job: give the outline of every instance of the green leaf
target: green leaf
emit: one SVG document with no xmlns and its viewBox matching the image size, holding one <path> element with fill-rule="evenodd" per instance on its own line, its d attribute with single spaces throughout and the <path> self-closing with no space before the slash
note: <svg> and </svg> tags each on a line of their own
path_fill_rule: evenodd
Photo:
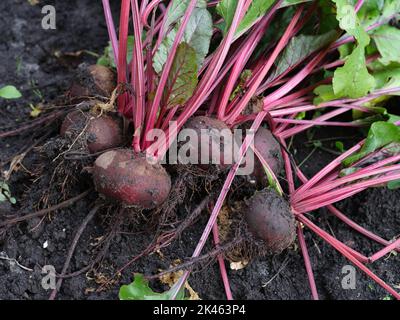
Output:
<svg viewBox="0 0 400 320">
<path fill-rule="evenodd" d="M 281 6 L 281 8 L 290 6 L 295 5 L 302 3 L 309 2 L 313 0 L 284 0 L 281 5 L 280 8 Z"/>
<path fill-rule="evenodd" d="M 365 63 L 364 47 L 358 46 L 347 59 L 343 67 L 337 68 L 334 73 L 333 84 L 333 90 L 336 97 L 341 97 L 358 98 L 366 95 L 369 91 L 375 87 L 375 80 L 373 76 L 369 74 L 368 70 Z"/>
<path fill-rule="evenodd" d="M 16 199 L 13 197 L 12 197 L 10 189 L 8 185 L 5 181 L 0 180 L 0 202 L 3 202 L 8 200 L 11 204 L 15 204 L 16 203 Z"/>
<path fill-rule="evenodd" d="M 4 98 L 5 99 L 16 99 L 22 97 L 22 95 L 18 89 L 14 86 L 10 85 L 8 85 L 1 88 L 0 89 L 0 97 Z"/>
<path fill-rule="evenodd" d="M 245 14 L 236 31 L 236 36 L 243 34 L 247 31 L 256 23 L 258 19 L 265 15 L 268 10 L 275 2 L 275 0 L 253 0 Z M 218 3 L 216 9 L 219 15 L 224 18 L 224 23 L 220 27 L 224 34 L 227 33 L 231 25 L 236 9 L 239 0 L 223 0 Z M 312 0 L 286 0 L 282 2 L 280 8 L 287 7 L 311 1 Z"/>
<path fill-rule="evenodd" d="M 388 25 L 384 25 L 379 27 L 373 35 L 373 38 L 376 44 L 378 49 L 381 56 L 380 61 L 381 62 L 386 65 L 392 62 L 400 62 L 400 30 L 394 27 Z"/>
<path fill-rule="evenodd" d="M 335 141 L 335 145 L 336 149 L 337 149 L 341 152 L 343 153 L 345 150 L 343 142 L 339 141 Z"/>
<path fill-rule="evenodd" d="M 375 79 L 376 86 L 375 84 L 375 89 L 388 89 L 393 88 L 400 87 L 400 67 L 395 67 L 393 68 L 386 68 L 383 70 L 372 73 Z M 399 93 L 392 93 L 392 95 L 400 95 L 400 91 Z"/>
<path fill-rule="evenodd" d="M 239 25 L 236 31 L 236 34 L 242 34 L 244 33 L 255 24 L 258 19 L 265 15 L 269 8 L 274 4 L 275 0 L 253 0 L 250 5 L 245 15 Z"/>
<path fill-rule="evenodd" d="M 142 274 L 134 274 L 134 281 L 130 284 L 121 286 L 119 293 L 119 299 L 122 300 L 170 300 L 172 297 L 172 292 L 173 288 L 163 293 L 159 293 L 155 292 L 150 288 L 148 284 L 148 280 L 146 280 Z M 177 295 L 176 300 L 185 300 L 184 292 L 184 288 L 182 288 Z"/>
<path fill-rule="evenodd" d="M 338 97 L 343 97 L 358 98 L 367 94 L 375 85 L 375 80 L 369 73 L 366 65 L 365 54 L 365 48 L 370 43 L 370 39 L 360 22 L 351 1 L 347 0 L 333 0 L 337 7 L 337 18 L 340 28 L 346 31 L 356 39 L 357 45 L 352 52 L 347 58 L 344 66 L 336 69 L 334 73 L 333 84 L 333 90 L 337 98 Z"/>
<path fill-rule="evenodd" d="M 181 43 L 185 42 L 188 44 L 195 50 L 196 54 L 197 66 L 200 68 L 209 50 L 210 42 L 212 34 L 212 18 L 207 9 L 201 8 L 195 8 L 189 20 L 184 32 Z M 154 70 L 158 73 L 160 73 L 166 61 L 174 40 L 181 21 L 171 30 L 170 30 L 160 45 L 153 59 L 153 64 Z"/>
<path fill-rule="evenodd" d="M 374 151 L 391 143 L 396 142 L 400 142 L 400 127 L 392 123 L 380 121 L 372 124 L 368 133 L 367 139 L 359 152 L 346 158 L 343 162 L 344 166 L 349 166 Z"/>
<path fill-rule="evenodd" d="M 394 180 L 396 181 L 392 181 L 388 182 L 387 187 L 388 185 L 388 189 L 392 190 L 399 189 L 400 187 L 400 180 Z"/>
<path fill-rule="evenodd" d="M 317 105 L 323 102 L 330 101 L 336 98 L 335 94 L 333 90 L 333 86 L 331 85 L 321 85 L 317 87 L 316 87 L 313 92 L 318 97 L 314 98 L 313 104 Z"/>
<path fill-rule="evenodd" d="M 169 27 L 177 22 L 178 22 L 179 19 L 183 17 L 187 9 L 190 2 L 190 0 L 173 0 L 171 4 L 170 8 L 167 13 L 167 17 L 164 29 L 165 32 L 168 31 Z M 205 9 L 207 7 L 207 3 L 206 0 L 198 0 L 196 3 L 196 7 Z"/>
<path fill-rule="evenodd" d="M 363 5 L 357 14 L 362 25 L 365 27 L 369 26 L 375 23 L 378 23 L 384 20 L 386 20 L 390 17 L 400 12 L 400 2 L 397 0 L 370 0 L 368 1 L 364 1 Z"/>
<path fill-rule="evenodd" d="M 109 42 L 107 47 L 105 47 L 103 55 L 98 58 L 97 63 L 99 65 L 105 66 L 108 67 L 116 68 L 116 64 L 112 47 L 111 42 Z M 128 36 L 127 41 L 127 63 L 129 64 L 132 58 L 133 51 L 134 45 L 134 36 Z"/>
<path fill-rule="evenodd" d="M 192 95 L 196 87 L 198 81 L 197 76 L 198 69 L 196 59 L 196 51 L 186 43 L 181 43 L 178 47 L 167 81 L 164 93 L 164 100 L 167 108 L 183 105 Z"/>
<path fill-rule="evenodd" d="M 338 33 L 334 30 L 320 35 L 300 35 L 292 38 L 282 53 L 277 60 L 275 72 L 271 76 L 269 79 L 270 81 L 274 79 L 280 75 L 288 69 L 294 66 L 300 62 L 313 52 L 320 49 L 324 47 L 335 39 L 337 34 Z"/>
<path fill-rule="evenodd" d="M 223 17 L 224 21 L 223 25 L 221 27 L 222 30 L 225 34 L 228 31 L 233 19 L 238 2 L 237 0 L 221 0 L 216 7 L 217 13 L 222 17 Z"/>
</svg>

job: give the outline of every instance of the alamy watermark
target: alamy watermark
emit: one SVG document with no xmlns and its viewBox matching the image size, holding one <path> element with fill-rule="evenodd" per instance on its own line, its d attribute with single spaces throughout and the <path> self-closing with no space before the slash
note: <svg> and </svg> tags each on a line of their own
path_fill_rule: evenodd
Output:
<svg viewBox="0 0 400 320">
<path fill-rule="evenodd" d="M 342 277 L 341 282 L 342 289 L 347 290 L 352 289 L 352 290 L 356 289 L 356 270 L 354 266 L 350 265 L 344 265 L 342 268 L 341 272 L 344 276 Z"/>
<path fill-rule="evenodd" d="M 177 123 L 173 121 L 169 123 L 168 133 L 158 129 L 149 130 L 145 136 L 145 140 L 154 143 L 146 150 L 148 155 L 147 159 L 151 164 L 156 160 L 150 155 L 159 154 L 165 155 L 161 161 L 162 164 L 181 164 L 204 165 L 217 165 L 228 166 L 240 162 L 240 164 L 237 175 L 248 175 L 252 173 L 254 169 L 254 155 L 253 148 L 254 144 L 253 139 L 255 133 L 249 130 L 235 129 L 234 130 L 226 129 L 219 130 L 215 129 L 204 129 L 196 130 L 189 128 L 185 128 L 181 129 L 172 143 L 168 143 L 168 137 L 173 136 L 171 132 L 177 132 Z M 245 134 L 252 137 L 248 150 L 244 155 L 243 159 L 240 159 L 240 150 Z M 157 144 L 160 148 L 156 149 Z"/>
<path fill-rule="evenodd" d="M 44 267 L 43 265 L 41 272 L 43 276 L 41 281 L 41 285 L 44 290 L 52 290 L 56 289 L 56 271 L 54 266 L 52 265 L 45 265 Z"/>
<path fill-rule="evenodd" d="M 52 30 L 56 29 L 56 10 L 54 6 L 50 5 L 46 5 L 42 7 L 41 13 L 44 15 L 41 22 L 42 29 L 47 30 L 51 29 Z"/>
</svg>

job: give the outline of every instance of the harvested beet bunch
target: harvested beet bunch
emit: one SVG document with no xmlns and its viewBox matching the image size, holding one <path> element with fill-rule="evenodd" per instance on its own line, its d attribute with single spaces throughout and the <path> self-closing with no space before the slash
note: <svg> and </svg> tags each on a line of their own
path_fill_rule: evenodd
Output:
<svg viewBox="0 0 400 320">
<path fill-rule="evenodd" d="M 323 238 L 376 281 L 363 262 L 381 258 L 396 247 L 392 243 L 356 225 L 337 210 L 333 204 L 367 188 L 392 182 L 398 187 L 399 157 L 378 149 L 391 142 L 398 143 L 398 119 L 382 111 L 382 105 L 389 95 L 398 94 L 400 89 L 394 80 L 393 63 L 398 63 L 398 56 L 389 54 L 381 39 L 391 38 L 397 31 L 387 22 L 398 15 L 399 8 L 390 0 L 378 6 L 366 6 L 362 0 L 353 6 L 344 1 L 230 1 L 137 1 L 121 0 L 118 29 L 115 24 L 108 0 L 103 0 L 110 40 L 110 66 L 115 66 L 118 77 L 118 86 L 111 70 L 101 66 L 80 65 L 79 80 L 69 91 L 73 102 L 102 100 L 96 108 L 104 112 L 117 108 L 127 130 L 131 127 L 132 149 L 113 149 L 122 145 L 121 131 L 117 120 L 110 116 L 87 113 L 73 112 L 66 117 L 61 130 L 63 149 L 71 141 L 70 148 L 60 154 L 58 168 L 81 152 L 86 160 L 85 169 L 90 167 L 94 154 L 105 152 L 96 159 L 92 172 L 95 187 L 100 194 L 116 201 L 99 203 L 110 208 L 107 212 L 134 213 L 146 208 L 158 230 L 148 235 L 155 238 L 140 258 L 168 245 L 198 218 L 203 207 L 211 209 L 208 221 L 185 272 L 168 297 L 175 298 L 189 276 L 192 265 L 198 259 L 211 231 L 214 233 L 215 250 L 203 258 L 218 258 L 228 299 L 232 297 L 221 253 L 228 255 L 231 250 L 246 254 L 250 258 L 256 254 L 276 254 L 293 244 L 297 230 L 313 297 L 317 295 L 302 227 L 296 225 L 295 218 Z M 324 126 L 351 127 L 368 126 L 378 118 L 385 122 L 378 128 L 372 125 L 370 139 L 347 150 L 338 142 L 340 153 L 356 156 L 342 172 L 337 172 L 344 159 L 342 155 L 314 176 L 307 177 L 295 162 L 291 140 L 295 135 L 311 128 Z M 325 207 L 356 230 L 385 246 L 382 251 L 368 258 L 326 233 L 304 214 Z M 195 156 L 187 167 L 182 160 L 173 174 L 174 187 L 171 193 L 171 178 L 161 165 L 146 161 L 149 157 L 161 162 L 182 129 L 192 129 L 194 139 L 180 145 L 180 151 L 190 150 Z M 255 133 L 255 167 L 250 176 L 262 190 L 253 194 L 254 188 L 245 183 L 249 177 L 237 178 L 240 166 L 234 164 L 245 160 L 251 147 L 251 133 L 242 137 L 240 151 L 236 153 L 233 133 L 234 129 L 246 125 Z M 223 246 L 219 246 L 218 216 L 224 204 L 231 207 L 233 203 L 241 203 L 240 209 L 235 211 Z M 188 216 L 176 206 L 192 199 L 185 190 L 193 187 L 196 198 L 211 198 L 198 211 Z M 65 190 L 68 170 L 55 170 L 53 175 L 60 176 L 60 189 Z M 286 168 L 284 190 L 277 177 L 283 166 L 283 160 Z M 71 161 L 74 170 L 70 176 L 82 171 L 82 163 Z M 343 11 L 351 17 L 354 23 L 346 25 Z M 150 140 L 155 131 L 164 135 L 162 139 Z M 87 194 L 91 194 L 92 180 L 78 177 L 89 184 Z M 374 154 L 364 164 L 358 161 L 370 153 Z M 290 205 L 281 197 L 285 192 L 290 199 Z M 348 116 L 357 116 L 359 121 L 347 121 Z M 380 285 L 396 296 L 381 280 Z M 267 122 L 271 132 L 262 127 Z M 374 29 L 374 38 L 368 35 Z"/>
<path fill-rule="evenodd" d="M 171 189 L 171 180 L 168 174 L 160 164 L 151 164 L 144 154 L 135 152 L 129 149 L 119 149 L 106 152 L 101 155 L 96 159 L 93 170 L 93 178 L 97 191 L 109 198 L 120 201 L 127 206 L 133 206 L 142 209 L 151 209 L 163 203 L 167 198 Z"/>
</svg>

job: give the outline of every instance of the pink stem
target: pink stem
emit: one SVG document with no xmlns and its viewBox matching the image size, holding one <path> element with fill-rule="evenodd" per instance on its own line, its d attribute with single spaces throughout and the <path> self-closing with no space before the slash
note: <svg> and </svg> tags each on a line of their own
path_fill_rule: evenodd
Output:
<svg viewBox="0 0 400 320">
<path fill-rule="evenodd" d="M 140 142 L 141 132 L 143 124 L 144 109 L 145 99 L 145 80 L 144 63 L 142 45 L 142 27 L 140 23 L 140 16 L 138 2 L 134 0 L 131 0 L 133 22 L 135 42 L 134 51 L 134 56 L 135 60 L 134 68 L 132 71 L 133 86 L 135 91 L 135 105 L 136 109 L 134 113 L 135 117 L 134 120 L 135 134 L 134 132 L 133 145 L 134 149 L 137 153 L 141 151 Z"/>
<path fill-rule="evenodd" d="M 130 4 L 130 0 L 122 0 L 120 18 L 119 36 L 118 61 L 118 84 L 122 84 L 127 83 L 127 43 L 129 22 Z M 123 114 L 129 101 L 129 97 L 125 92 L 125 94 L 118 96 L 118 111 Z"/>
<path fill-rule="evenodd" d="M 358 12 L 361 8 L 364 2 L 364 0 L 358 0 L 355 6 L 355 12 Z"/>
<path fill-rule="evenodd" d="M 304 236 L 304 235 L 301 224 L 298 224 L 297 230 L 298 240 L 302 253 L 305 265 L 309 283 L 313 299 L 315 300 L 319 300 L 319 297 L 315 281 L 314 274 L 312 268 L 311 262 L 308 251 Z"/>
<path fill-rule="evenodd" d="M 145 136 L 148 131 L 154 128 L 154 125 L 156 120 L 157 112 L 159 109 L 160 104 L 164 90 L 174 59 L 178 46 L 183 36 L 186 27 L 189 21 L 191 15 L 195 7 L 197 0 L 190 0 L 190 2 L 183 18 L 182 24 L 180 26 L 175 37 L 173 44 L 168 54 L 168 58 L 164 65 L 160 80 L 159 81 L 156 92 L 151 109 L 150 110 L 150 115 L 145 128 Z"/>
<path fill-rule="evenodd" d="M 312 200 L 306 200 L 293 203 L 293 207 L 300 212 L 306 212 L 315 210 L 327 205 L 337 202 L 350 197 L 350 196 L 360 192 L 371 186 L 375 186 L 392 181 L 400 179 L 400 173 L 396 173 L 379 177 L 356 183 L 350 186 L 341 188 L 337 190 L 323 194 L 324 195 L 314 197 Z"/>
<path fill-rule="evenodd" d="M 342 221 L 361 234 L 385 246 L 391 245 L 390 244 L 390 242 L 378 236 L 362 227 L 350 219 L 339 210 L 335 207 L 332 205 L 328 205 L 327 208 L 330 212 Z M 296 171 L 299 178 L 305 184 L 308 180 L 298 167 L 296 165 Z M 399 252 L 400 252 L 400 247 L 399 249 L 395 249 Z"/>
<path fill-rule="evenodd" d="M 233 298 L 228 277 L 223 256 L 220 253 L 217 258 L 219 265 L 220 271 L 224 286 L 227 299 L 228 300 L 233 300 Z M 213 225 L 212 229 L 214 242 L 216 246 L 217 248 L 220 242 L 219 239 L 219 234 L 217 222 Z"/>
<path fill-rule="evenodd" d="M 151 4 L 148 4 L 143 12 L 141 19 L 142 23 L 144 26 L 149 28 L 150 27 L 148 24 L 148 17 L 153 10 L 157 7 L 162 0 L 154 0 L 149 3 Z"/>
<path fill-rule="evenodd" d="M 262 20 L 257 28 L 246 41 L 245 45 L 241 50 L 233 68 L 231 72 L 227 83 L 224 90 L 218 109 L 218 119 L 223 119 L 225 115 L 225 111 L 235 84 L 239 77 L 241 72 L 245 66 L 255 48 L 265 33 L 265 29 L 267 28 L 275 14 L 278 7 L 279 7 L 279 3 L 276 3 L 275 5 Z"/>
<path fill-rule="evenodd" d="M 369 258 L 370 262 L 374 262 L 394 250 L 400 248 L 400 238 L 398 239 L 387 246 L 383 249 L 379 251 L 373 255 Z"/>
<path fill-rule="evenodd" d="M 228 125 L 232 124 L 236 119 L 242 112 L 249 102 L 255 93 L 257 89 L 273 65 L 280 52 L 282 51 L 289 41 L 293 30 L 295 27 L 299 19 L 302 12 L 303 7 L 299 7 L 295 15 L 289 24 L 279 42 L 270 56 L 266 63 L 261 70 L 248 89 L 243 97 L 235 108 L 233 112 L 226 117 L 226 121 Z"/>
<path fill-rule="evenodd" d="M 387 284 L 370 270 L 361 262 L 358 260 L 347 251 L 338 244 L 337 243 L 328 241 L 324 239 L 338 251 L 360 269 L 369 277 L 372 279 L 388 292 L 393 295 L 396 299 L 400 300 L 400 294 Z M 318 227 L 302 215 L 298 215 L 298 219 L 302 222 L 308 227 L 315 232 Z"/>
<path fill-rule="evenodd" d="M 352 127 L 361 127 L 365 125 L 359 123 L 330 121 L 330 122 L 326 121 L 310 120 L 290 119 L 282 118 L 274 118 L 274 121 L 278 123 L 300 124 L 310 124 L 314 126 L 331 126 Z"/>
<path fill-rule="evenodd" d="M 228 52 L 236 29 L 239 24 L 243 6 L 244 4 L 244 0 L 239 0 L 231 26 L 226 36 L 217 50 L 206 72 L 203 76 L 198 85 L 195 93 L 187 103 L 184 112 L 181 113 L 177 120 L 177 125 L 169 131 L 167 139 L 168 143 L 172 143 L 177 134 L 177 133 L 190 116 L 194 114 L 201 105 L 208 97 L 207 92 L 214 82 L 217 75 L 220 70 Z M 169 145 L 165 146 L 161 141 L 156 141 L 151 147 L 150 153 L 157 152 L 158 149 L 163 151 L 158 153 L 156 158 L 160 159 L 164 156 L 164 152 L 168 149 Z"/>
<path fill-rule="evenodd" d="M 301 198 L 305 199 L 309 197 L 314 197 L 318 193 L 322 193 L 326 191 L 332 190 L 337 187 L 344 184 L 355 181 L 375 175 L 382 173 L 393 171 L 400 169 L 400 165 L 386 166 L 387 165 L 400 160 L 400 154 L 377 162 L 374 164 L 356 171 L 343 177 L 338 177 L 333 181 L 328 181 L 320 184 L 316 187 L 310 189 L 301 193 Z"/>
<path fill-rule="evenodd" d="M 117 59 L 118 55 L 118 42 L 114 24 L 110 7 L 109 0 L 102 0 L 105 17 L 107 27 L 109 36 L 110 39 L 117 68 L 118 70 L 118 63 Z"/>
<path fill-rule="evenodd" d="M 312 127 L 314 125 L 310 124 L 306 124 L 308 125 L 301 125 L 288 129 L 284 131 L 280 134 L 285 139 L 295 135 Z M 321 116 L 316 118 L 315 120 L 320 121 L 324 121 L 329 119 L 346 112 L 350 109 L 348 108 L 341 108 L 327 113 Z"/>
</svg>

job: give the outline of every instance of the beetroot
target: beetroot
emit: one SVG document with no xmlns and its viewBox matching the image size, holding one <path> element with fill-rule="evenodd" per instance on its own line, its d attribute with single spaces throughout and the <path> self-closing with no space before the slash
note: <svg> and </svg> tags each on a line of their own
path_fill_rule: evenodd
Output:
<svg viewBox="0 0 400 320">
<path fill-rule="evenodd" d="M 171 181 L 169 175 L 160 164 L 152 164 L 147 160 L 145 155 L 136 153 L 129 149 L 118 149 L 103 153 L 96 159 L 93 170 L 93 177 L 96 188 L 98 192 L 109 198 L 120 201 L 128 206 L 134 206 L 143 209 L 151 209 L 163 203 L 168 197 L 171 187 Z"/>
<path fill-rule="evenodd" d="M 255 147 L 266 161 L 275 175 L 277 175 L 283 168 L 283 160 L 281 154 L 281 149 L 279 143 L 275 139 L 270 131 L 266 128 L 260 127 L 256 133 L 254 137 L 254 145 Z M 250 177 L 254 178 L 259 185 L 267 185 L 267 176 L 262 164 L 255 154 L 254 166 L 254 170 Z"/>
<path fill-rule="evenodd" d="M 262 240 L 266 247 L 266 250 L 271 253 L 278 253 L 290 246 L 294 242 L 296 231 L 296 225 L 295 220 L 288 203 L 284 199 L 271 189 L 265 189 L 257 192 L 245 203 L 245 220 L 252 235 L 258 240 Z"/>
<path fill-rule="evenodd" d="M 230 154 L 231 160 L 232 158 L 233 150 L 231 141 L 224 140 L 224 132 L 230 134 L 230 138 L 232 138 L 231 132 L 228 126 L 223 122 L 217 119 L 204 116 L 199 116 L 189 119 L 185 125 L 185 129 L 193 129 L 198 138 L 197 145 L 192 141 L 188 142 L 193 150 L 198 150 L 197 156 L 201 168 L 206 169 L 213 167 L 220 169 L 224 169 L 230 166 L 233 160 L 225 161 L 224 153 Z M 208 150 L 201 147 L 208 144 Z"/>
<path fill-rule="evenodd" d="M 80 134 L 85 141 L 90 153 L 94 153 L 121 146 L 123 139 L 121 127 L 119 121 L 110 116 L 104 115 L 99 117 L 91 115 L 90 113 L 86 113 L 78 110 L 69 113 L 64 120 L 59 133 L 64 137 L 70 136 L 72 141 Z"/>
<path fill-rule="evenodd" d="M 116 81 L 114 73 L 112 70 L 104 66 L 98 65 L 94 65 L 80 64 L 78 72 L 78 80 L 71 87 L 69 91 L 69 96 L 72 98 L 77 98 L 91 96 L 99 96 L 110 97 L 112 93 L 116 86 Z"/>
</svg>

